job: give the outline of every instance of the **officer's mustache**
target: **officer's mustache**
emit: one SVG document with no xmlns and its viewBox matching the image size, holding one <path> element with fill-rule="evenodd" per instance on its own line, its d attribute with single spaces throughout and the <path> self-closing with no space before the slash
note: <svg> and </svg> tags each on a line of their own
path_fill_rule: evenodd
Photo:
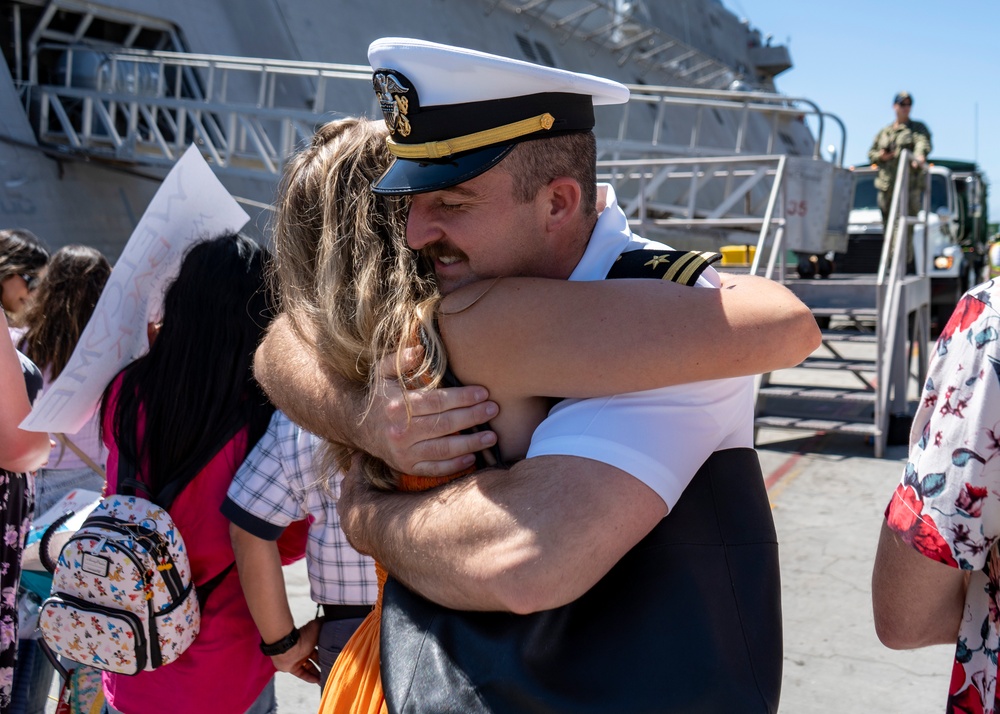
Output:
<svg viewBox="0 0 1000 714">
<path fill-rule="evenodd" d="M 420 256 L 429 261 L 444 258 L 459 259 L 466 262 L 468 259 L 465 253 L 459 249 L 440 241 L 438 241 L 427 246 L 420 250 Z"/>
</svg>

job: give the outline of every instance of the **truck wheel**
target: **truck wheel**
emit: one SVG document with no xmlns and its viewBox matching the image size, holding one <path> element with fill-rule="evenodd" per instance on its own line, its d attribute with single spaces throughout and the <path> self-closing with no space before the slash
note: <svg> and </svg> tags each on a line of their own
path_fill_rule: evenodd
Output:
<svg viewBox="0 0 1000 714">
<path fill-rule="evenodd" d="M 826 256 L 812 256 L 815 261 L 816 271 L 820 278 L 827 278 L 834 270 L 834 263 Z"/>
<path fill-rule="evenodd" d="M 798 260 L 796 268 L 799 277 L 803 279 L 809 279 L 815 277 L 817 271 L 816 269 L 815 256 L 804 254 L 798 254 Z"/>
</svg>

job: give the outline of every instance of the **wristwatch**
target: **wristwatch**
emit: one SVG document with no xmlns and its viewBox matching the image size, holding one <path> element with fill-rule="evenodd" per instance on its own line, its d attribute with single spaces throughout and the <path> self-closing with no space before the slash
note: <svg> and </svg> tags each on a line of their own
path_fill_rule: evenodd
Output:
<svg viewBox="0 0 1000 714">
<path fill-rule="evenodd" d="M 300 633 L 298 627 L 293 627 L 292 631 L 288 635 L 273 643 L 269 644 L 261 640 L 260 645 L 260 649 L 263 654 L 270 657 L 277 656 L 285 653 L 297 644 L 300 638 Z"/>
</svg>

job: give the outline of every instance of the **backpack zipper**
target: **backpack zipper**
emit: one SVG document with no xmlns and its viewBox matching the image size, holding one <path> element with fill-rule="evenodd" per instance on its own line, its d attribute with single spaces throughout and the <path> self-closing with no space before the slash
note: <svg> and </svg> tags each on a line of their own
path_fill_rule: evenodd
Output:
<svg viewBox="0 0 1000 714">
<path fill-rule="evenodd" d="M 173 560 L 169 552 L 169 544 L 164 536 L 159 532 L 134 523 L 125 524 L 121 520 L 109 517 L 99 516 L 92 516 L 84 526 L 95 525 L 129 537 L 142 545 L 153 562 L 153 571 L 159 573 L 166 586 L 173 601 L 183 596 L 185 589 Z M 160 569 L 160 557 L 166 562 L 161 564 L 167 567 Z"/>
</svg>

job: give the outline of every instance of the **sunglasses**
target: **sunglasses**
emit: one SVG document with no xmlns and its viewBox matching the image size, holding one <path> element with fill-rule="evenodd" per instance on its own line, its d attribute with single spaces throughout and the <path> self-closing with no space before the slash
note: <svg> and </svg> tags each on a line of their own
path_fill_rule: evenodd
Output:
<svg viewBox="0 0 1000 714">
<path fill-rule="evenodd" d="M 38 276 L 29 274 L 20 274 L 20 277 L 24 280 L 29 291 L 33 290 L 37 286 Z"/>
<path fill-rule="evenodd" d="M 900 102 L 899 105 L 904 107 L 908 107 L 912 106 L 912 102 L 906 101 L 904 102 Z"/>
</svg>

